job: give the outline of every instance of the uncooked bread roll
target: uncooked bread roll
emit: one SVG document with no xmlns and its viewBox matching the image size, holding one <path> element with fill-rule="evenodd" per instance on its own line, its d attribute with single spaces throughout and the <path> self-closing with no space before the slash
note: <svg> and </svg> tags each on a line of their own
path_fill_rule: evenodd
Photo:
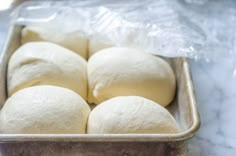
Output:
<svg viewBox="0 0 236 156">
<path fill-rule="evenodd" d="M 4 105 L 0 113 L 0 133 L 11 133 L 9 134 L 19 133 L 34 134 L 32 133 L 45 134 L 76 133 L 86 133 L 86 127 L 87 121 L 90 111 L 88 104 L 76 93 L 68 89 L 60 87 L 52 86 L 36 86 L 23 89 L 17 92 L 8 99 Z"/>
<path fill-rule="evenodd" d="M 142 97 L 134 96 L 122 96 L 120 97 L 116 97 L 106 101 L 102 103 L 93 109 L 89 117 L 87 129 L 87 133 L 92 134 L 117 134 L 134 133 L 138 134 L 138 133 L 142 134 L 155 133 L 174 133 L 178 132 L 178 128 L 177 124 L 175 120 L 169 112 L 163 107 L 159 105 L 154 102 L 149 100 Z"/>
<path fill-rule="evenodd" d="M 46 42 L 32 42 L 24 45 L 17 49 L 10 59 L 8 66 L 8 72 L 7 76 L 8 82 L 8 95 L 11 96 L 15 92 L 23 88 L 38 85 L 52 85 L 59 86 L 71 89 L 77 93 L 85 99 L 87 99 L 87 62 L 83 58 L 69 50 L 55 44 Z"/>
<path fill-rule="evenodd" d="M 21 42 L 22 44 L 34 41 L 47 41 L 55 43 L 60 45 L 73 51 L 80 55 L 84 58 L 86 59 L 87 57 L 87 53 L 88 41 L 86 37 L 77 32 L 69 33 L 64 32 L 55 28 L 54 29 L 47 27 L 40 27 L 32 26 L 28 26 L 24 28 L 23 29 L 21 35 Z"/>
<path fill-rule="evenodd" d="M 154 101 L 166 107 L 172 100 L 175 94 L 175 77 L 173 72 L 170 66 L 167 62 L 160 58 L 140 51 L 128 48 L 122 48 L 114 47 L 101 50 L 95 54 L 89 59 L 88 66 L 89 99 L 88 99 L 90 103 L 98 104 L 113 97 L 120 96 L 130 96 L 135 95 L 144 97 Z"/>
<path fill-rule="evenodd" d="M 89 53 L 89 57 L 90 57 L 97 52 L 101 50 L 106 48 L 111 47 L 111 45 L 103 41 L 101 41 L 94 39 L 90 39 L 89 42 L 89 49 L 88 47 Z"/>
</svg>

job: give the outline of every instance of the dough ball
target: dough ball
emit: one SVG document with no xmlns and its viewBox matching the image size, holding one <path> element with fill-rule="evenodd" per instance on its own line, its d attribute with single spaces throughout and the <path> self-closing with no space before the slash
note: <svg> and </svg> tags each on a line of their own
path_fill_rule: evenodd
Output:
<svg viewBox="0 0 236 156">
<path fill-rule="evenodd" d="M 89 59 L 88 66 L 89 100 L 90 103 L 98 104 L 113 97 L 120 96 L 141 96 L 156 102 L 162 105 L 162 106 L 166 106 L 172 101 L 175 94 L 175 77 L 171 67 L 167 62 L 160 58 L 156 56 L 136 50 L 128 48 L 121 48 L 115 47 L 104 49 L 98 52 Z"/>
<path fill-rule="evenodd" d="M 89 57 L 90 57 L 97 52 L 103 49 L 110 47 L 112 47 L 112 45 L 107 43 L 103 41 L 101 41 L 94 39 L 90 39 L 89 42 Z"/>
<path fill-rule="evenodd" d="M 87 38 L 78 32 L 74 32 L 68 33 L 57 29 L 59 28 L 54 28 L 54 29 L 47 27 L 28 26 L 24 28 L 23 28 L 21 36 L 21 42 L 22 44 L 34 41 L 46 41 L 55 43 L 60 45 L 73 51 L 80 55 L 84 58 L 86 59 L 87 57 L 87 52 L 88 42 Z"/>
<path fill-rule="evenodd" d="M 60 87 L 52 86 L 38 86 L 26 88 L 19 91 L 14 94 L 7 100 L 2 109 L 0 113 L 0 133 L 8 133 L 12 134 L 16 133 L 21 134 L 21 133 L 30 134 L 36 133 L 39 134 L 54 134 L 67 133 L 65 134 L 74 133 L 86 133 L 86 126 L 88 117 L 90 113 L 90 109 L 88 105 L 79 95 L 72 91 L 68 89 Z"/>
<path fill-rule="evenodd" d="M 77 93 L 85 99 L 87 99 L 87 62 L 83 58 L 69 50 L 55 44 L 46 42 L 31 42 L 22 46 L 14 53 L 10 59 L 8 66 L 8 72 L 7 76 L 8 84 L 8 95 L 11 96 L 15 92 L 21 89 L 32 86 L 39 85 L 52 85 L 59 86 L 71 89 Z"/>
<path fill-rule="evenodd" d="M 89 117 L 87 129 L 87 133 L 92 134 L 123 134 L 128 133 L 126 134 L 133 133 L 139 134 L 158 133 L 178 133 L 178 128 L 177 124 L 175 120 L 172 116 L 165 108 L 158 104 L 142 97 L 134 96 L 119 96 L 121 97 L 116 97 L 106 101 L 102 103 L 93 109 Z"/>
</svg>

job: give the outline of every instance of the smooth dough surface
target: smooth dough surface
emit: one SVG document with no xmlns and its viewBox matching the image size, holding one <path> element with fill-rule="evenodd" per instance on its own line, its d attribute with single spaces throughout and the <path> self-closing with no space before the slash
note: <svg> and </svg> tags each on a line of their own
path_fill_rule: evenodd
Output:
<svg viewBox="0 0 236 156">
<path fill-rule="evenodd" d="M 128 48 L 116 47 L 104 49 L 95 54 L 89 59 L 88 64 L 88 74 L 89 92 L 88 99 L 90 103 L 98 104 L 113 97 L 120 96 L 132 96 L 132 95 L 145 97 L 158 103 L 164 106 L 166 106 L 172 101 L 175 94 L 175 89 L 176 85 L 175 80 L 175 76 L 169 64 L 165 61 L 159 57 L 132 49 Z"/>
<path fill-rule="evenodd" d="M 87 38 L 78 32 L 68 33 L 62 31 L 57 29 L 57 28 L 54 29 L 47 27 L 28 26 L 22 29 L 21 38 L 21 43 L 23 44 L 34 41 L 46 41 L 55 43 L 71 50 L 76 53 L 80 55 L 84 58 L 86 59 L 87 57 L 87 52 L 88 42 Z"/>
<path fill-rule="evenodd" d="M 175 120 L 172 116 L 165 108 L 158 104 L 142 97 L 134 96 L 119 96 L 121 97 L 116 97 L 106 101 L 94 108 L 90 114 L 88 121 L 87 130 L 87 134 L 125 134 L 134 133 L 138 134 L 159 133 L 178 133 L 178 128 L 177 124 Z"/>
<path fill-rule="evenodd" d="M 68 88 L 76 92 L 86 100 L 87 98 L 87 62 L 80 56 L 67 49 L 55 44 L 47 42 L 32 42 L 25 44 L 15 51 L 11 57 L 8 66 L 8 72 L 7 76 L 8 84 L 8 95 L 11 96 L 15 92 L 21 89 L 32 86 L 39 85 L 53 85 Z"/>
<path fill-rule="evenodd" d="M 0 133 L 19 134 L 23 133 L 28 134 L 57 134 L 64 133 L 62 134 L 81 133 L 81 134 L 86 133 L 86 127 L 87 121 L 90 111 L 88 104 L 76 93 L 68 89 L 60 87 L 43 85 L 44 86 L 38 86 L 26 88 L 19 91 L 14 94 L 7 100 L 2 109 L 0 113 Z"/>
<path fill-rule="evenodd" d="M 89 42 L 88 46 L 89 45 L 88 49 L 89 53 L 89 58 L 94 54 L 99 51 L 106 48 L 111 47 L 112 47 L 112 45 L 107 43 L 103 41 L 101 41 L 94 39 L 90 39 Z"/>
</svg>

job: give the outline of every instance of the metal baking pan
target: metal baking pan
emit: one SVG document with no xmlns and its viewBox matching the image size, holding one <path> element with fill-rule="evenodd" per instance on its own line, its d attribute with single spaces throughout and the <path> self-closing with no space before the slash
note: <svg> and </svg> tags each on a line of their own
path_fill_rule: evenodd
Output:
<svg viewBox="0 0 236 156">
<path fill-rule="evenodd" d="M 120 155 L 124 156 L 143 155 L 147 156 L 156 155 L 185 155 L 185 150 L 186 140 L 192 137 L 198 129 L 200 125 L 200 120 L 195 98 L 189 65 L 185 58 L 174 58 L 169 61 L 175 72 L 177 80 L 177 91 L 175 99 L 167 108 L 175 118 L 180 126 L 181 130 L 178 134 L 99 134 L 90 135 L 86 134 L 34 134 L 0 134 L 0 150 L 2 155 L 65 155 L 106 156 Z M 13 25 L 9 28 L 9 32 L 2 52 L 0 58 L 0 105 L 2 106 L 7 98 L 7 87 L 6 74 L 8 61 L 12 54 L 20 45 L 20 34 L 23 26 Z"/>
</svg>

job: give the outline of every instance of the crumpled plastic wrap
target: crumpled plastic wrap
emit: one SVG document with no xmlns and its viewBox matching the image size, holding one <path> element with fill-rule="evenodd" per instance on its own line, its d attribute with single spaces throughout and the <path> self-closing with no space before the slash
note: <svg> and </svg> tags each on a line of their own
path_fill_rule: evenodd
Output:
<svg viewBox="0 0 236 156">
<path fill-rule="evenodd" d="M 235 31 L 236 21 L 236 11 L 232 5 L 236 5 L 234 0 L 229 0 L 225 1 L 223 7 L 221 2 L 210 0 L 175 0 L 171 1 L 161 0 L 127 0 L 111 1 L 105 0 L 101 1 L 89 0 L 83 1 L 44 1 L 28 2 L 19 7 L 17 11 L 12 15 L 16 18 L 12 21 L 21 25 L 37 25 L 55 27 L 59 27 L 61 31 L 70 32 L 78 31 L 90 38 L 94 38 L 100 40 L 119 46 L 127 46 L 141 49 L 147 52 L 168 57 L 186 57 L 196 59 L 204 59 L 208 61 L 215 58 L 220 58 L 229 55 L 236 56 L 236 35 Z"/>
<path fill-rule="evenodd" d="M 15 23 L 23 25 L 32 25 L 53 26 L 60 27 L 61 31 L 70 32 L 79 31 L 90 38 L 94 38 L 119 46 L 127 46 L 141 49 L 147 52 L 164 56 L 173 57 L 183 56 L 192 58 L 196 58 L 201 55 L 197 48 L 204 46 L 205 42 L 205 37 L 200 28 L 178 12 L 171 3 L 164 0 L 160 0 L 154 1 L 150 0 L 140 1 L 136 0 L 130 1 L 97 1 L 89 0 L 87 1 L 62 1 L 52 2 L 54 1 L 25 3 L 18 10 L 19 16 L 15 18 Z"/>
<path fill-rule="evenodd" d="M 227 61 L 227 64 L 231 64 L 230 69 L 234 78 L 236 77 L 236 30 L 235 32 L 236 24 L 236 0 L 215 1 L 217 0 L 179 0 L 180 7 L 178 9 L 181 13 L 186 15 L 188 19 L 189 19 L 196 25 L 198 25 L 204 33 L 206 37 L 205 44 L 201 49 L 203 56 L 202 56 L 205 60 L 210 61 L 218 62 Z"/>
</svg>

